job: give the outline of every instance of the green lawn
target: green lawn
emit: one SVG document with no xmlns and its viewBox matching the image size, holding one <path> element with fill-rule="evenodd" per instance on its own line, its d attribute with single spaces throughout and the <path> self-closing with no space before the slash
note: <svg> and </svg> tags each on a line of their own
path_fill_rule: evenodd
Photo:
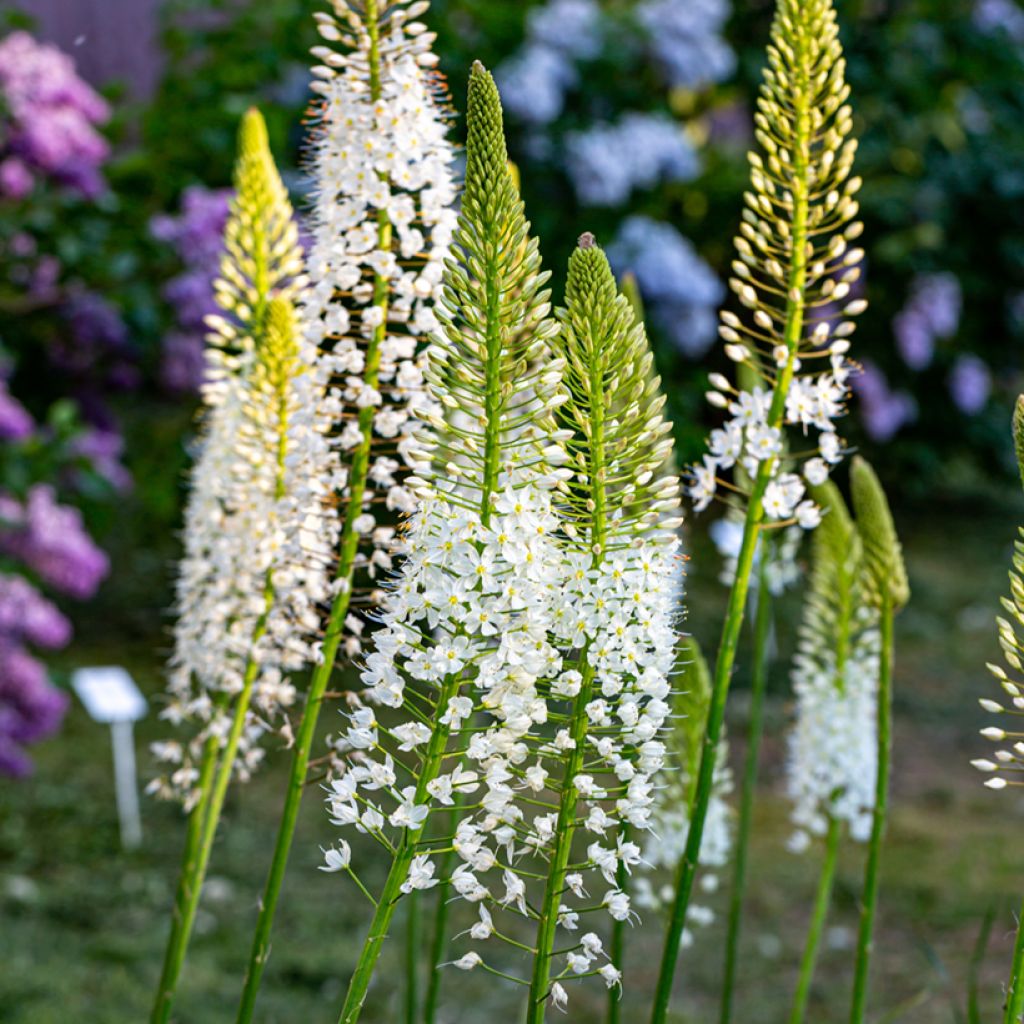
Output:
<svg viewBox="0 0 1024 1024">
<path fill-rule="evenodd" d="M 1000 512 L 932 514 L 903 519 L 915 599 L 899 622 L 893 816 L 885 855 L 881 913 L 872 989 L 873 1020 L 929 1024 L 963 1022 L 968 962 L 984 915 L 990 907 L 997 915 L 980 973 L 982 1023 L 999 1020 L 1000 988 L 1011 948 L 1014 909 L 1024 889 L 1023 802 L 1016 796 L 987 792 L 967 762 L 986 748 L 976 734 L 984 719 L 973 698 L 992 691 L 982 664 L 997 655 L 992 619 L 1004 582 L 1018 506 Z M 144 800 L 145 842 L 141 852 L 125 856 L 118 848 L 108 735 L 75 706 L 60 737 L 38 748 L 36 777 L 0 786 L 0 1023 L 5 1024 L 133 1024 L 145 1019 L 158 970 L 183 828 L 176 809 Z M 332 1023 L 368 910 L 345 879 L 318 872 L 319 848 L 335 838 L 314 786 L 305 807 L 258 1014 L 262 1024 Z M 752 859 L 750 913 L 745 934 L 737 1024 L 777 1024 L 785 1019 L 817 868 L 815 852 L 797 858 L 786 852 L 787 810 L 782 794 L 787 703 L 784 666 L 775 672 Z M 230 797 L 175 1018 L 190 1024 L 232 1020 L 282 789 L 284 757 L 277 757 L 255 782 Z M 163 627 L 155 609 L 135 607 L 128 627 L 97 611 L 82 619 L 76 646 L 62 657 L 60 667 L 115 661 L 126 664 L 149 694 L 160 690 L 162 641 L 147 640 Z M 845 851 L 809 1024 L 845 1022 L 861 862 L 859 849 Z M 516 993 L 481 973 L 445 975 L 446 1024 L 495 1024 L 518 1019 Z M 703 931 L 680 971 L 682 1022 L 716 1022 L 716 981 L 721 971 L 721 922 Z M 651 917 L 630 936 L 625 1022 L 643 1024 L 657 966 L 661 924 Z M 364 1018 L 365 1024 L 400 1022 L 401 945 L 397 935 L 386 954 Z M 694 559 L 689 625 L 710 647 L 722 596 L 708 559 Z M 593 986 L 570 991 L 569 1022 L 600 1022 L 603 995 Z M 745 679 L 739 676 L 732 706 L 733 758 L 742 755 Z M 145 743 L 163 732 L 153 713 L 139 729 L 140 763 L 146 769 Z M 794 600 L 787 601 L 780 630 L 782 654 L 789 650 Z M 328 710 L 324 729 L 337 728 L 337 718 Z"/>
</svg>

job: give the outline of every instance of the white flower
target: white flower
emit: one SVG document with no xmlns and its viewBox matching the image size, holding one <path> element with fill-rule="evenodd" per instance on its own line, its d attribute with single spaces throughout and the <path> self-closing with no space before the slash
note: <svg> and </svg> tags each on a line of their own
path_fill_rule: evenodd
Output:
<svg viewBox="0 0 1024 1024">
<path fill-rule="evenodd" d="M 325 861 L 325 865 L 320 866 L 320 870 L 331 873 L 340 871 L 348 868 L 351 858 L 351 850 L 349 844 L 343 840 L 340 840 L 337 848 L 329 848 L 324 851 Z"/>
<path fill-rule="evenodd" d="M 407 894 L 415 890 L 426 890 L 438 884 L 438 880 L 434 876 L 435 866 L 427 855 L 419 855 L 413 858 L 408 875 L 401 887 L 401 891 Z"/>
</svg>

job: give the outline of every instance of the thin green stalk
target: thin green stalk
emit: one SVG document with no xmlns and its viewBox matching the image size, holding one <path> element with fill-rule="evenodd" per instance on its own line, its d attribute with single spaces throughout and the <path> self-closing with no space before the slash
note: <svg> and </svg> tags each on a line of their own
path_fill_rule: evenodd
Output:
<svg viewBox="0 0 1024 1024">
<path fill-rule="evenodd" d="M 288 784 L 272 860 L 262 898 L 237 1017 L 238 1024 L 246 1024 L 252 1020 L 261 979 L 270 951 L 270 937 L 307 780 L 309 761 L 323 699 L 335 666 L 351 599 L 360 537 L 353 527 L 362 510 L 371 455 L 374 408 L 359 409 L 358 422 L 361 439 L 353 454 L 349 474 L 349 491 L 339 543 L 339 562 L 335 579 L 340 584 L 331 606 L 322 649 L 322 659 L 311 677 L 302 718 L 296 735 Z M 365 358 L 364 381 L 369 388 L 377 388 L 382 344 L 386 333 L 389 284 L 379 273 L 374 280 L 374 305 L 385 311 L 382 321 L 369 339 Z M 377 8 L 377 0 L 366 0 L 365 14 L 370 41 L 370 72 L 371 96 L 376 100 L 381 92 Z M 390 251 L 392 228 L 385 211 L 378 215 L 378 251 Z"/>
<path fill-rule="evenodd" d="M 1024 1018 L 1024 965 L 1024 906 L 1022 906 L 1018 919 L 1018 924 L 1014 950 L 1012 968 L 1007 990 L 1004 1024 L 1019 1024 Z"/>
<path fill-rule="evenodd" d="M 447 928 L 449 912 L 450 877 L 455 863 L 456 853 L 453 845 L 445 851 L 439 863 L 439 876 L 441 880 L 437 886 L 436 905 L 430 954 L 428 983 L 425 997 L 423 1018 L 424 1024 L 435 1024 L 439 1000 L 442 971 L 440 966 L 444 960 L 447 943 Z M 453 806 L 449 812 L 447 834 L 454 834 L 459 820 L 461 796 L 457 795 Z"/>
<path fill-rule="evenodd" d="M 873 927 L 878 894 L 881 852 L 886 820 L 890 767 L 892 712 L 892 678 L 894 610 L 890 589 L 886 586 L 882 589 L 881 626 L 881 651 L 877 721 L 877 775 L 871 834 L 865 873 L 850 1018 L 851 1024 L 863 1024 L 866 1008 L 868 975 L 873 944 Z M 1017 1024 L 1011 1016 L 1006 1017 L 1007 1024 Z M 1024 943 L 1019 943 L 1024 959 Z M 1018 972 L 1023 961 L 1016 961 Z"/>
<path fill-rule="evenodd" d="M 987 950 L 991 933 L 995 918 L 995 909 L 991 905 L 986 911 L 974 946 L 969 964 L 967 982 L 967 1024 L 982 1024 L 979 1002 L 979 975 Z"/>
<path fill-rule="evenodd" d="M 419 986 L 418 959 L 420 940 L 420 905 L 419 894 L 415 891 L 408 894 L 406 902 L 405 987 L 404 997 L 405 1001 L 405 1024 L 418 1024 Z"/>
<path fill-rule="evenodd" d="M 197 874 L 202 833 L 209 803 L 211 785 L 218 761 L 219 743 L 215 737 L 209 737 L 205 743 L 198 782 L 200 798 L 189 814 L 188 828 L 172 915 L 171 927 L 155 1001 L 150 1017 L 151 1024 L 165 1024 L 169 1020 L 176 984 L 184 962 L 189 937 L 183 927 L 193 895 L 201 886 Z"/>
<path fill-rule="evenodd" d="M 620 973 L 624 973 L 626 921 L 614 920 L 612 926 L 612 933 L 610 947 L 610 961 Z M 621 1024 L 622 986 L 612 986 L 608 992 L 608 1009 L 607 1024 Z M 630 873 L 625 863 L 620 860 L 616 870 L 616 887 L 622 892 L 628 895 L 630 886 Z M 623 843 L 629 842 L 631 830 L 627 822 L 621 825 L 620 834 Z"/>
<path fill-rule="evenodd" d="M 789 1019 L 789 1024 L 804 1024 L 808 1000 L 820 946 L 820 942 L 831 901 L 841 835 L 841 823 L 834 817 L 830 817 L 825 844 L 824 858 L 804 951 L 792 1010 Z"/>
<path fill-rule="evenodd" d="M 416 853 L 416 833 L 405 830 L 393 860 L 349 986 L 338 1024 L 354 1024 L 359 1018 L 371 980 L 399 900 L 403 895 L 401 889 L 407 878 L 412 861 Z M 426 800 L 428 784 L 436 778 L 442 767 L 450 730 L 446 725 L 438 724 L 431 738 L 417 784 L 414 803 L 419 804 Z M 459 689 L 459 676 L 453 675 L 446 678 L 439 697 L 438 707 L 447 707 Z"/>
<path fill-rule="evenodd" d="M 170 946 L 160 989 L 151 1020 L 162 1024 L 169 1020 L 175 989 L 188 946 L 215 837 L 251 700 L 253 687 L 259 668 L 257 660 L 250 656 L 246 666 L 242 689 L 236 699 L 233 720 L 223 751 L 214 761 L 216 772 L 210 785 L 204 813 L 196 830 L 198 834 L 193 848 L 192 820 L 185 851 L 192 864 L 186 889 L 184 876 L 179 893 L 182 898 L 180 904 L 176 904 L 177 931 L 172 931 L 173 954 Z M 254 647 L 263 638 L 266 626 L 266 612 L 258 624 L 253 637 Z"/>
<path fill-rule="evenodd" d="M 758 772 L 759 754 L 763 731 L 764 699 L 767 676 L 768 649 L 771 625 L 771 596 L 767 583 L 768 544 L 762 541 L 754 632 L 751 705 L 736 844 L 727 931 L 724 974 L 720 1014 L 721 1024 L 727 1024 L 731 1019 L 746 880 L 746 873 L 753 808 Z"/>
</svg>

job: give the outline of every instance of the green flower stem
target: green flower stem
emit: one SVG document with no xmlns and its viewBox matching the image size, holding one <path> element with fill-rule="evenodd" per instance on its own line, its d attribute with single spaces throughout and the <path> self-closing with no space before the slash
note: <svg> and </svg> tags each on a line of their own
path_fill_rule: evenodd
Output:
<svg viewBox="0 0 1024 1024">
<path fill-rule="evenodd" d="M 399 900 L 403 895 L 401 889 L 407 878 L 412 861 L 416 854 L 416 834 L 406 828 L 396 851 L 350 983 L 338 1024 L 354 1024 L 359 1018 L 371 980 Z M 424 803 L 427 797 L 427 785 L 437 777 L 442 767 L 450 730 L 446 725 L 438 724 L 431 738 L 417 784 L 414 804 Z M 444 709 L 458 693 L 460 682 L 458 674 L 446 678 L 441 690 L 437 706 Z"/>
<path fill-rule="evenodd" d="M 1024 905 L 1022 907 L 1019 918 L 1014 950 L 1011 974 L 1007 989 L 1006 1005 L 1004 1024 L 1019 1024 L 1024 1017 L 1024 965 Z"/>
<path fill-rule="evenodd" d="M 418 966 L 418 959 L 420 940 L 420 903 L 419 894 L 413 891 L 406 899 L 405 988 L 405 1024 L 418 1024 L 419 985 Z"/>
<path fill-rule="evenodd" d="M 197 807 L 190 822 L 185 855 L 187 870 L 183 873 L 175 908 L 176 927 L 172 931 L 159 991 L 151 1019 L 154 1024 L 169 1022 L 174 994 L 189 942 L 215 837 L 251 700 L 253 687 L 259 666 L 256 660 L 250 656 L 246 666 L 242 689 L 238 695 L 231 727 L 222 753 L 207 761 L 205 752 L 201 775 L 209 768 L 208 796 Z M 267 616 L 265 612 L 253 634 L 253 645 L 257 645 L 265 633 Z M 273 599 L 268 587 L 267 606 Z M 204 807 L 203 813 L 197 817 L 200 807 Z"/>
<path fill-rule="evenodd" d="M 863 1024 L 866 1008 L 867 988 L 870 960 L 873 944 L 873 926 L 878 894 L 881 852 L 886 821 L 891 752 L 893 635 L 894 611 L 890 589 L 883 586 L 881 614 L 881 652 L 877 720 L 877 779 L 870 840 L 865 872 L 850 1019 L 851 1024 Z M 1018 958 L 1015 962 L 1019 971 L 1022 961 Z M 1016 1023 L 1012 1016 L 1007 1016 L 1006 1021 Z M 1024 957 L 1024 945 L 1020 950 Z"/>
<path fill-rule="evenodd" d="M 610 947 L 610 961 L 620 972 L 624 973 L 626 921 L 614 920 L 612 926 L 612 933 Z M 607 1024 L 621 1024 L 622 994 L 621 986 L 612 986 L 608 992 L 608 1007 Z M 630 887 L 630 874 L 626 865 L 620 860 L 616 870 L 616 888 L 628 895 Z M 631 830 L 627 822 L 620 826 L 620 836 L 623 843 L 630 841 Z"/>
<path fill-rule="evenodd" d="M 261 979 L 270 950 L 270 937 L 307 779 L 310 756 L 324 695 L 335 666 L 351 599 L 360 538 L 353 527 L 362 510 L 371 455 L 374 408 L 359 409 L 358 422 L 361 439 L 353 454 L 349 472 L 349 492 L 339 544 L 339 562 L 335 580 L 339 587 L 332 604 L 326 628 L 321 660 L 311 678 L 301 722 L 296 736 L 288 785 L 273 856 L 262 898 L 237 1018 L 238 1024 L 246 1024 L 252 1020 Z M 364 380 L 368 387 L 377 388 L 382 344 L 386 334 L 387 310 L 390 294 L 387 279 L 375 274 L 374 305 L 382 309 L 385 315 L 368 342 L 365 359 Z M 377 0 L 366 0 L 365 15 L 370 42 L 369 67 L 372 98 L 377 99 L 381 92 Z M 392 228 L 385 211 L 378 214 L 378 251 L 388 251 L 391 247 Z"/>
<path fill-rule="evenodd" d="M 831 901 L 841 835 L 841 825 L 837 818 L 830 816 L 825 845 L 825 851 L 813 910 L 808 932 L 792 1009 L 788 1024 L 804 1024 L 808 1000 L 820 946 L 820 942 Z"/>
<path fill-rule="evenodd" d="M 219 744 L 215 737 L 209 737 L 205 743 L 198 782 L 200 798 L 190 812 L 186 842 L 182 858 L 169 936 L 155 1002 L 150 1017 L 151 1024 L 165 1024 L 169 1020 L 176 984 L 184 962 L 188 938 L 183 926 L 194 894 L 201 886 L 198 876 L 199 853 L 204 823 L 209 805 L 211 786 L 218 762 Z M 218 700 L 218 709 L 223 705 Z"/>
<path fill-rule="evenodd" d="M 967 1011 L 966 1024 L 982 1024 L 979 1000 L 979 976 L 986 954 L 995 916 L 994 908 L 990 906 L 986 911 L 972 953 L 968 968 L 967 987 Z M 1018 968 L 1016 976 L 1019 984 L 1020 962 L 1017 960 Z M 1021 941 L 1018 933 L 1018 946 Z"/>
<path fill-rule="evenodd" d="M 767 584 L 768 545 L 762 539 L 756 614 L 754 627 L 753 666 L 750 718 L 734 862 L 727 930 L 725 962 L 720 1015 L 721 1024 L 727 1024 L 731 1019 L 746 880 L 746 873 L 753 808 L 758 772 L 759 755 L 763 730 L 764 698 L 767 675 L 768 647 L 771 625 L 772 600 Z"/>
<path fill-rule="evenodd" d="M 742 626 L 753 563 L 764 514 L 763 497 L 774 467 L 770 460 L 760 462 L 749 499 L 740 551 L 716 659 L 711 702 L 686 848 L 679 866 L 677 886 L 656 989 L 651 1024 L 665 1024 L 667 1016 L 689 902 L 693 886 L 713 782 L 716 755 Z M 777 379 L 767 420 L 768 426 L 780 428 L 784 420 L 785 402 L 795 371 L 795 363 L 804 327 L 807 278 L 807 255 L 810 184 L 808 172 L 812 134 L 810 112 L 810 85 L 807 80 L 805 44 L 798 41 L 798 61 L 804 69 L 803 81 L 798 82 L 793 95 L 796 139 L 793 148 L 792 213 L 789 282 L 783 336 L 789 356 Z"/>
<path fill-rule="evenodd" d="M 447 946 L 447 928 L 449 912 L 450 877 L 453 871 L 456 855 L 453 844 L 444 853 L 439 863 L 439 875 L 441 880 L 436 888 L 436 907 L 432 940 L 430 949 L 429 976 L 424 1002 L 423 1024 L 435 1024 L 439 1001 L 442 972 L 440 966 L 444 959 Z M 455 803 L 448 815 L 449 824 L 445 834 L 454 835 L 460 815 L 461 796 L 456 794 Z"/>
</svg>

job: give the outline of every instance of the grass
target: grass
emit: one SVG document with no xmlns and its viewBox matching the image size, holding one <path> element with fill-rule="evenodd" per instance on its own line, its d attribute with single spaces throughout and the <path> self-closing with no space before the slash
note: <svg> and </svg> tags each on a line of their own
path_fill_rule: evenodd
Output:
<svg viewBox="0 0 1024 1024">
<path fill-rule="evenodd" d="M 975 733 L 985 722 L 974 698 L 992 691 L 983 663 L 997 655 L 993 618 L 1005 580 L 1017 512 L 1016 507 L 982 513 L 945 510 L 903 518 L 914 599 L 898 623 L 893 813 L 885 854 L 871 1003 L 873 1020 L 928 1024 L 965 1023 L 968 960 L 988 907 L 997 913 L 989 947 L 980 965 L 981 1021 L 999 1019 L 1003 979 L 1012 948 L 1013 913 L 1024 885 L 1024 855 L 1019 840 L 1024 800 L 987 791 L 967 762 L 986 748 Z M 132 1024 L 145 1019 L 160 960 L 183 830 L 179 811 L 144 799 L 145 845 L 133 855 L 119 851 L 108 733 L 74 706 L 60 737 L 38 748 L 35 778 L 0 786 L 0 1020 L 4 1024 Z M 750 878 L 750 914 L 745 928 L 736 1021 L 775 1024 L 786 1017 L 818 868 L 816 851 L 797 858 L 786 851 L 788 809 L 782 795 L 788 701 L 784 661 L 773 674 Z M 304 808 L 257 1018 L 263 1024 L 334 1021 L 369 909 L 344 878 L 319 872 L 320 852 L 336 835 L 314 790 Z M 181 1024 L 232 1021 L 284 782 L 285 757 L 277 756 L 251 785 L 231 792 L 176 1012 Z M 839 1024 L 847 1015 L 862 850 L 845 849 L 808 1019 L 816 1024 Z M 162 651 L 138 622 L 160 623 L 158 609 L 134 607 L 129 628 L 113 627 L 106 608 L 82 617 L 76 643 L 56 668 L 117 661 L 127 666 L 149 695 L 160 692 Z M 720 915 L 686 954 L 680 974 L 680 1024 L 704 1024 L 715 1019 L 724 925 Z M 479 973 L 444 977 L 442 1023 L 461 1024 L 519 1019 L 519 994 Z M 661 927 L 652 919 L 628 936 L 628 982 L 623 1020 L 642 1024 L 655 980 Z M 710 646 L 723 596 L 714 580 L 714 559 L 694 558 L 690 628 Z M 400 942 L 390 942 L 364 1017 L 366 1024 L 390 1024 L 399 1019 Z M 572 989 L 568 1021 L 600 1022 L 604 994 L 590 985 Z M 745 681 L 741 676 L 729 715 L 734 763 L 742 757 Z M 141 768 L 146 769 L 145 743 L 164 733 L 154 709 L 138 730 Z M 796 601 L 790 598 L 783 609 L 780 659 L 789 654 Z M 453 924 L 460 931 L 468 912 L 456 904 Z M 338 719 L 328 710 L 323 728 L 338 729 Z M 523 975 L 526 966 L 510 958 L 504 965 Z M 704 900 L 723 909 L 723 893 Z"/>
</svg>

